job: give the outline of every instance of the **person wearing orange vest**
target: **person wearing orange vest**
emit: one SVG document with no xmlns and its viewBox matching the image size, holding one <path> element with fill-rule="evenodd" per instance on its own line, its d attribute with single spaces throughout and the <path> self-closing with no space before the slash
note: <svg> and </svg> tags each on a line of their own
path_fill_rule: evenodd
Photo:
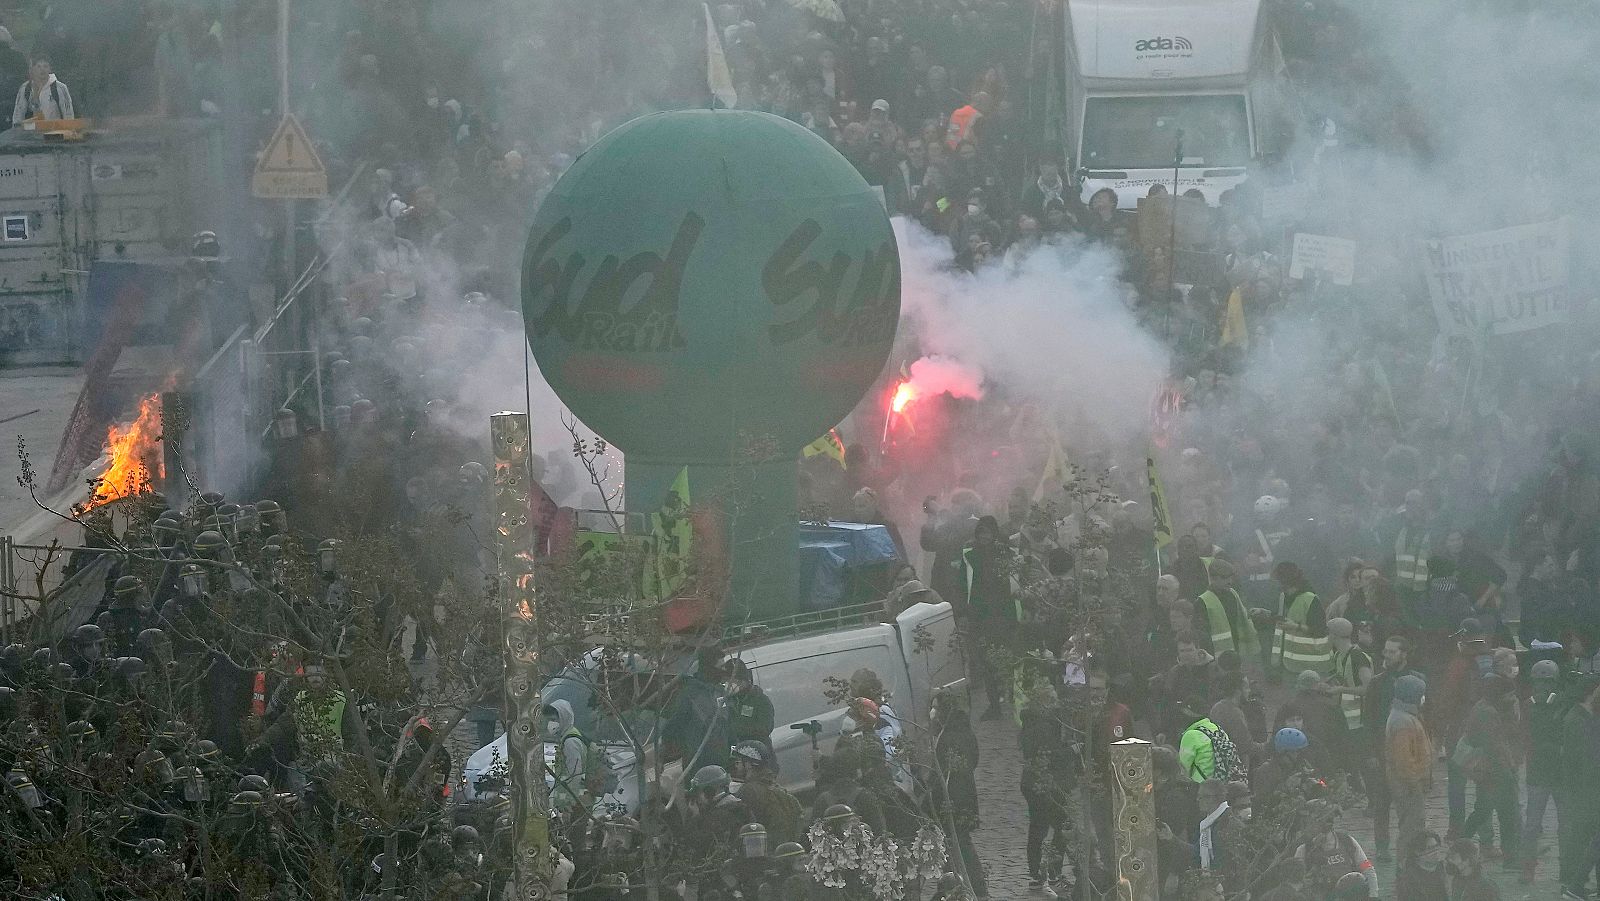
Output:
<svg viewBox="0 0 1600 901">
<path fill-rule="evenodd" d="M 990 97 L 986 92 L 980 91 L 972 95 L 968 104 L 957 109 L 950 114 L 946 134 L 946 143 L 951 150 L 955 150 L 963 141 L 972 137 L 974 128 L 986 113 L 990 105 Z"/>
</svg>

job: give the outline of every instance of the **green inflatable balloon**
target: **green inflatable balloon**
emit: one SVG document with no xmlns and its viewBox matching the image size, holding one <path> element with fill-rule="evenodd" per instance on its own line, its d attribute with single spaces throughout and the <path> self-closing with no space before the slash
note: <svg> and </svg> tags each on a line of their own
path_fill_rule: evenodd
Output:
<svg viewBox="0 0 1600 901">
<path fill-rule="evenodd" d="M 562 175 L 537 212 L 523 259 L 522 298 L 528 338 L 542 373 L 563 401 L 601 436 L 642 461 L 725 464 L 737 461 L 756 443 L 789 457 L 847 415 L 883 368 L 895 336 L 900 307 L 900 268 L 893 232 L 877 194 L 836 150 L 807 130 L 783 118 L 750 111 L 690 110 L 656 114 L 631 121 L 606 135 Z"/>
</svg>

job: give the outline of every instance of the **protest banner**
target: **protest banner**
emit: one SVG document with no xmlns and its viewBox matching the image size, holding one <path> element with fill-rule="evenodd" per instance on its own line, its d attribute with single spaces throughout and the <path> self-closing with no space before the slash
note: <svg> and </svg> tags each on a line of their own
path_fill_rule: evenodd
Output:
<svg viewBox="0 0 1600 901">
<path fill-rule="evenodd" d="M 1292 279 L 1303 280 L 1308 272 L 1322 273 L 1330 283 L 1347 287 L 1353 283 L 1356 243 L 1349 239 L 1302 233 L 1295 233 L 1289 275 Z"/>
<path fill-rule="evenodd" d="M 1514 333 L 1566 322 L 1569 298 L 1570 232 L 1566 219 L 1557 220 L 1435 240 L 1425 242 L 1424 271 L 1441 332 L 1447 336 Z"/>
</svg>

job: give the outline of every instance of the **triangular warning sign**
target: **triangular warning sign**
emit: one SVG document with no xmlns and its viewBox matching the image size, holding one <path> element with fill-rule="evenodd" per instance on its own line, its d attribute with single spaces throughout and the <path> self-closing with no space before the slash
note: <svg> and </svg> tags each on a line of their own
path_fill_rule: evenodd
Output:
<svg viewBox="0 0 1600 901">
<path fill-rule="evenodd" d="M 305 131 L 293 114 L 284 116 L 256 167 L 257 173 L 276 172 L 310 172 L 325 173 L 325 169 Z"/>
<path fill-rule="evenodd" d="M 257 164 L 252 181 L 252 191 L 258 197 L 291 199 L 296 198 L 319 198 L 327 195 L 327 179 L 326 170 L 304 129 L 292 114 L 285 114 Z"/>
</svg>

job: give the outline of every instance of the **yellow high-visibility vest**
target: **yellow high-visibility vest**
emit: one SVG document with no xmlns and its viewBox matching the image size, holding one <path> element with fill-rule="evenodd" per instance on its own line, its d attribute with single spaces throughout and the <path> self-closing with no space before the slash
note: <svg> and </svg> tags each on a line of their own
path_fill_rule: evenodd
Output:
<svg viewBox="0 0 1600 901">
<path fill-rule="evenodd" d="M 1228 615 L 1228 607 L 1214 589 L 1209 589 L 1197 596 L 1204 607 L 1214 656 L 1229 651 L 1235 651 L 1245 658 L 1260 653 L 1254 630 L 1254 626 L 1244 617 L 1239 625 L 1240 631 L 1237 635 L 1234 630 L 1234 622 Z M 1233 595 L 1232 600 L 1242 608 L 1236 592 L 1231 589 L 1225 589 Z"/>
<path fill-rule="evenodd" d="M 1288 622 L 1276 628 L 1272 659 L 1274 664 L 1294 673 L 1311 669 L 1324 677 L 1330 673 L 1333 665 L 1331 643 L 1327 636 L 1313 637 L 1308 623 L 1311 604 L 1317 599 L 1313 591 L 1301 591 L 1288 605 L 1284 617 Z M 1286 606 L 1280 601 L 1280 609 Z"/>
<path fill-rule="evenodd" d="M 1397 534 L 1395 541 L 1395 587 L 1418 592 L 1427 590 L 1429 575 L 1427 560 L 1431 550 L 1429 537 L 1424 531 L 1419 540 L 1413 541 L 1410 526 L 1403 526 Z"/>
<path fill-rule="evenodd" d="M 1359 678 L 1360 660 L 1356 657 L 1359 652 L 1364 659 L 1365 653 L 1354 645 L 1342 652 L 1334 651 L 1333 660 L 1335 677 L 1342 688 L 1352 688 L 1359 687 Z M 1347 730 L 1357 730 L 1362 728 L 1361 716 L 1362 698 L 1352 692 L 1340 691 L 1340 705 Z M 1371 666 L 1370 658 L 1366 658 L 1366 666 Z"/>
</svg>

